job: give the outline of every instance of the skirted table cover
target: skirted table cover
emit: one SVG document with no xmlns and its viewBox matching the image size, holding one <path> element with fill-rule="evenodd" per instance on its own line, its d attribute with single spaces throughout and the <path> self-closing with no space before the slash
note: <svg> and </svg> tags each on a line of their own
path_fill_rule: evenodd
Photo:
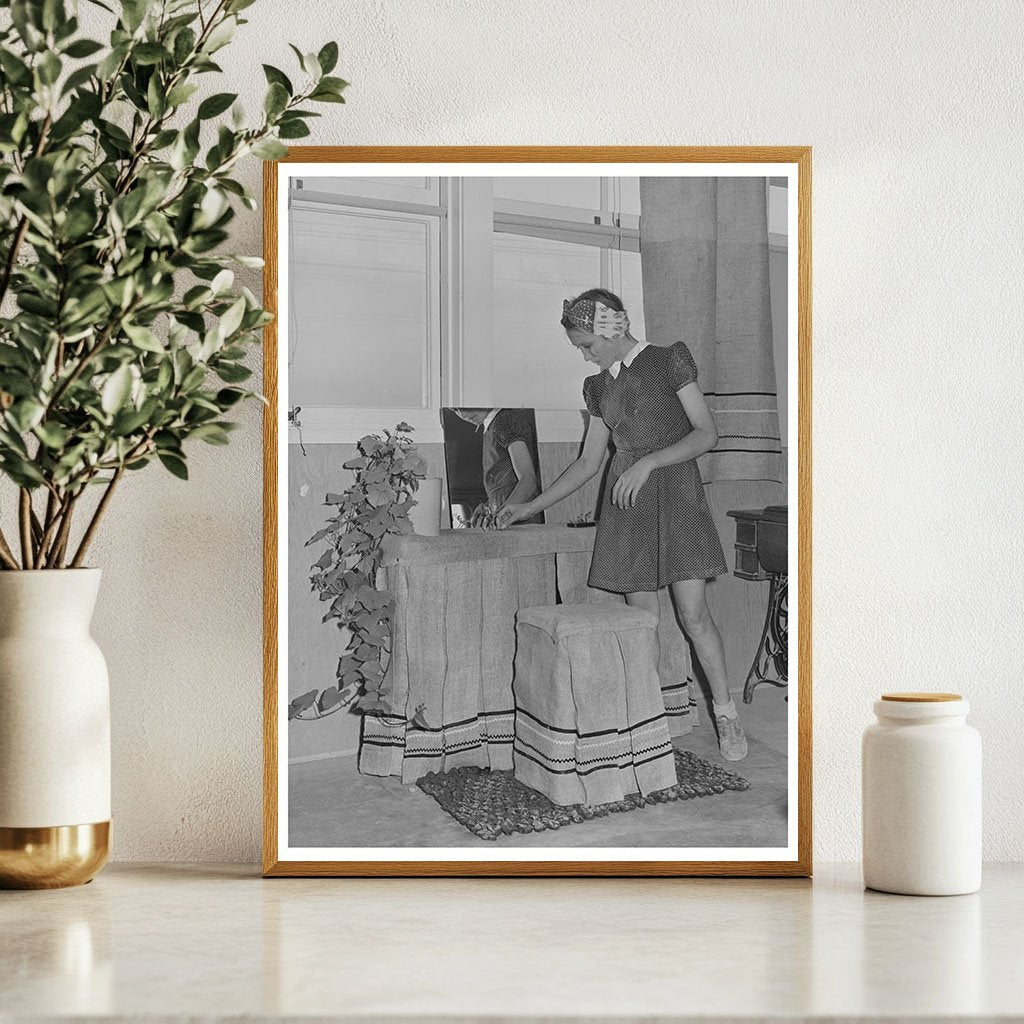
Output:
<svg viewBox="0 0 1024 1024">
<path fill-rule="evenodd" d="M 545 525 L 513 527 L 503 531 L 449 530 L 432 537 L 414 535 L 387 537 L 378 585 L 386 586 L 395 596 L 391 661 L 387 670 L 394 714 L 363 716 L 358 768 L 363 774 L 398 777 L 411 783 L 426 774 L 466 765 L 511 770 L 514 714 L 512 683 L 516 643 L 515 620 L 519 608 L 564 602 L 621 601 L 621 597 L 588 588 L 586 582 L 595 529 Z M 671 735 L 688 734 L 697 718 L 688 645 L 678 625 L 667 590 L 662 592 L 660 681 Z M 424 725 L 414 723 L 417 712 Z"/>
<path fill-rule="evenodd" d="M 673 748 L 665 715 L 654 654 L 655 618 L 647 611 L 604 602 L 523 608 L 518 615 L 514 692 L 516 709 L 514 759 L 515 778 L 559 805 L 597 805 L 620 801 L 632 794 L 648 795 L 675 785 L 677 781 Z"/>
</svg>

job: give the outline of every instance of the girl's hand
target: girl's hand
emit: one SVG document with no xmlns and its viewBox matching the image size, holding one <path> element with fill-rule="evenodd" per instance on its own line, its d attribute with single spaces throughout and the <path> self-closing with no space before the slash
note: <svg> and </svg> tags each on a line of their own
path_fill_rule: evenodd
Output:
<svg viewBox="0 0 1024 1024">
<path fill-rule="evenodd" d="M 631 508 L 635 505 L 638 493 L 649 478 L 654 467 L 645 459 L 641 459 L 620 475 L 614 484 L 611 497 L 612 504 L 622 509 Z"/>
<path fill-rule="evenodd" d="M 528 504 L 512 504 L 510 503 L 503 506 L 498 512 L 496 518 L 496 524 L 499 529 L 504 529 L 516 522 L 530 517 L 529 507 Z"/>
</svg>

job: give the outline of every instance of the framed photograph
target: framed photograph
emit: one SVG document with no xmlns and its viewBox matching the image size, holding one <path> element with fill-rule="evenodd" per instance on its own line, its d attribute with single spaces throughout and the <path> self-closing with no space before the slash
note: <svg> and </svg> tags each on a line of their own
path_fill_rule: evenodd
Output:
<svg viewBox="0 0 1024 1024">
<path fill-rule="evenodd" d="M 276 314 L 265 334 L 265 875 L 808 876 L 811 871 L 811 150 L 804 147 L 568 148 L 293 147 L 284 160 L 266 165 L 264 191 L 265 306 Z"/>
</svg>

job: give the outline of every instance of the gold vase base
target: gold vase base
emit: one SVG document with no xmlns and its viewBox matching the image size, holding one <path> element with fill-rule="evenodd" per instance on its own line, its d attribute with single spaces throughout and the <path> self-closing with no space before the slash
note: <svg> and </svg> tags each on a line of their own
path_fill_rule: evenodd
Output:
<svg viewBox="0 0 1024 1024">
<path fill-rule="evenodd" d="M 63 826 L 21 828 L 0 826 L 0 889 L 48 889 L 81 885 L 93 879 L 109 860 L 111 821 Z"/>
</svg>

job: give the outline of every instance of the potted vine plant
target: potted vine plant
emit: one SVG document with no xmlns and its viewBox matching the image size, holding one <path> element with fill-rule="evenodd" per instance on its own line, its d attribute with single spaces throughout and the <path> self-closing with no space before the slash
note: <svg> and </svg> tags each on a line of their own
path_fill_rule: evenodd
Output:
<svg viewBox="0 0 1024 1024">
<path fill-rule="evenodd" d="M 325 541 L 328 546 L 314 565 L 310 583 L 322 602 L 330 602 L 322 621 L 333 621 L 346 637 L 332 686 L 305 692 L 289 704 L 289 719 L 316 720 L 348 707 L 359 713 L 375 715 L 394 713 L 386 674 L 391 657 L 393 594 L 377 586 L 377 572 L 381 565 L 385 537 L 413 532 L 409 514 L 419 482 L 425 477 L 425 463 L 414 450 L 410 434 L 413 428 L 402 421 L 393 431 L 362 437 L 358 443 L 359 455 L 343 465 L 354 472 L 353 483 L 341 494 L 326 494 L 325 503 L 335 509 L 326 526 L 309 539 L 307 546 Z"/>
<path fill-rule="evenodd" d="M 124 477 L 154 462 L 185 480 L 191 443 L 228 444 L 231 407 L 250 396 L 244 357 L 270 316 L 250 292 L 234 285 L 232 265 L 261 266 L 261 259 L 221 253 L 237 205 L 255 210 L 256 201 L 234 174 L 240 160 L 285 156 L 284 140 L 307 136 L 311 105 L 343 102 L 344 81 L 331 75 L 339 57 L 336 43 L 299 57 L 295 82 L 278 68 L 264 65 L 268 85 L 259 115 L 251 121 L 233 93 L 209 91 L 198 103 L 199 76 L 221 71 L 214 58 L 233 38 L 253 0 L 126 0 L 113 4 L 108 42 L 85 38 L 62 0 L 2 0 L 0 12 L 0 472 L 16 498 L 0 505 L 16 513 L 0 525 L 0 823 L 26 843 L 0 853 L 0 885 L 53 886 L 86 881 L 107 859 L 110 814 L 108 689 L 105 664 L 88 631 L 100 573 L 86 562 L 94 538 Z"/>
</svg>

